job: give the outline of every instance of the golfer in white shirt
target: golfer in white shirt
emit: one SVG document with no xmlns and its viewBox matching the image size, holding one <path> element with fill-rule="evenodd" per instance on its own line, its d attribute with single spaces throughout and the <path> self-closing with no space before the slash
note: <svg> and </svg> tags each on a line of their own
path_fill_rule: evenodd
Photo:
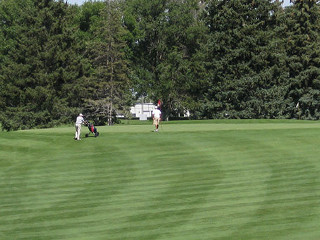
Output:
<svg viewBox="0 0 320 240">
<path fill-rule="evenodd" d="M 153 125 L 155 125 L 155 132 L 158 132 L 159 128 L 159 126 L 161 118 L 161 112 L 158 106 L 155 110 L 154 109 L 152 114 L 153 120 Z"/>
<path fill-rule="evenodd" d="M 77 140 L 81 140 L 80 139 L 81 126 L 84 122 L 84 119 L 82 113 L 80 113 L 76 120 L 75 127 L 75 138 L 73 139 Z"/>
</svg>

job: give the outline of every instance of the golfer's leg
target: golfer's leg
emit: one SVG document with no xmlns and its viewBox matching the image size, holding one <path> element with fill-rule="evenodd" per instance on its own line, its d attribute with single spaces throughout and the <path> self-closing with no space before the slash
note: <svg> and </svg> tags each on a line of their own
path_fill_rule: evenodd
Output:
<svg viewBox="0 0 320 240">
<path fill-rule="evenodd" d="M 76 124 L 75 129 L 75 139 L 79 138 L 78 137 L 78 129 Z"/>
<path fill-rule="evenodd" d="M 154 117 L 153 120 L 153 124 L 155 127 L 156 130 L 156 122 Z"/>
<path fill-rule="evenodd" d="M 78 140 L 80 140 L 81 126 L 80 124 L 78 127 Z"/>
<path fill-rule="evenodd" d="M 80 135 L 79 134 L 79 125 L 76 125 L 76 140 L 79 140 Z"/>
</svg>

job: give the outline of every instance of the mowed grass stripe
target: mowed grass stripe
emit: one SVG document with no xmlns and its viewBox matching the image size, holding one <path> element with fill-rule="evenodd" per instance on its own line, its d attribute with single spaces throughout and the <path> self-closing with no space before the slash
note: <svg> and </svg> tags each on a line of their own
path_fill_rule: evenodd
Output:
<svg viewBox="0 0 320 240">
<path fill-rule="evenodd" d="M 238 187 L 239 187 L 239 186 L 238 185 Z"/>
<path fill-rule="evenodd" d="M 236 199 L 240 200 L 245 199 L 248 197 L 263 196 L 265 195 L 263 187 L 254 187 L 253 192 L 244 191 L 246 190 L 244 186 L 238 187 L 240 186 L 230 186 L 225 189 L 218 191 L 218 190 L 214 192 L 220 194 L 216 197 L 206 198 L 207 201 L 218 200 L 214 203 L 224 205 L 228 201 L 234 202 Z M 93 206 L 94 201 L 98 206 L 104 203 L 108 203 L 108 200 L 103 200 L 100 195 L 99 192 L 101 189 L 96 190 L 96 192 L 92 191 L 92 196 L 90 197 L 87 196 L 85 197 L 82 196 L 69 203 L 72 205 L 77 201 L 81 201 L 81 206 Z M 142 206 L 148 202 L 141 199 L 140 195 L 146 193 L 142 191 L 134 192 L 137 195 L 131 194 L 119 194 L 117 195 L 119 199 L 117 202 L 120 204 L 132 201 L 139 200 L 139 202 L 136 202 L 133 208 L 137 207 Z M 166 196 L 171 197 L 178 195 L 182 198 L 179 202 L 184 202 L 183 198 L 186 198 L 190 201 L 203 191 L 201 186 L 186 188 L 186 190 L 192 191 L 191 193 L 182 190 L 177 192 L 176 194 L 172 193 L 168 194 L 167 192 Z M 276 197 L 269 202 L 275 202 L 280 201 L 280 203 L 284 200 L 289 200 L 293 190 L 285 190 L 281 191 L 279 190 L 272 193 Z M 316 198 L 319 196 L 307 191 L 303 192 L 300 192 L 298 197 L 292 198 L 298 200 L 311 199 Z M 12 210 L 12 206 L 7 206 L 8 210 L 7 211 L 5 206 L 2 210 L 3 213 L 12 211 L 21 213 L 24 209 L 28 213 L 32 208 L 33 203 L 30 207 L 26 206 Z M 63 207 L 57 208 L 57 210 L 63 210 L 71 209 L 69 205 L 64 204 Z M 233 190 L 235 188 L 239 189 L 239 193 L 235 194 Z M 61 201 L 48 201 L 51 204 L 58 203 Z M 65 197 L 66 194 L 59 194 L 60 199 L 61 198 Z M 224 200 L 218 201 L 220 197 Z M 283 195 L 279 199 L 279 194 Z M 27 198 L 31 197 L 31 195 L 25 197 Z M 207 188 L 207 186 L 203 186 L 203 188 Z M 288 194 L 288 196 L 284 196 L 284 194 Z M 44 206 L 48 204 L 45 202 Z M 38 207 L 43 206 L 39 203 L 40 204 Z M 46 208 L 50 210 L 52 208 Z M 7 215 L 11 215 L 8 212 Z"/>
<path fill-rule="evenodd" d="M 49 162 L 56 161 L 60 164 L 47 164 L 34 162 L 35 171 L 23 171 L 25 178 L 17 179 L 16 185 L 27 177 L 29 189 L 23 188 L 13 191 L 12 199 L 17 192 L 21 202 L 14 204 L 21 209 L 29 209 L 22 216 L 17 213 L 16 217 L 23 217 L 10 223 L 6 233 L 16 239 L 183 239 L 212 239 L 216 237 L 230 239 L 243 236 L 247 239 L 269 235 L 276 239 L 284 239 L 285 233 L 295 231 L 300 232 L 296 225 L 314 226 L 312 219 L 317 220 L 316 208 L 319 182 L 317 175 L 319 167 L 315 163 L 309 149 L 313 149 L 316 143 L 312 146 L 292 147 L 274 144 L 269 130 L 263 133 L 270 139 L 259 137 L 260 133 L 250 130 L 239 133 L 230 129 L 226 132 L 217 133 L 214 125 L 205 132 L 198 133 L 189 126 L 178 132 L 163 132 L 157 135 L 140 131 L 146 127 L 129 129 L 120 134 L 110 133 L 107 138 L 102 136 L 90 148 L 91 154 L 81 149 L 72 149 L 74 142 L 56 147 L 66 154 L 63 160 L 59 160 L 60 153 L 52 150 L 53 160 L 44 156 L 41 161 Z M 47 190 L 37 185 L 37 180 L 45 179 L 47 172 L 51 170 L 50 181 L 41 183 L 57 190 Z M 83 155 L 90 159 L 90 163 L 73 157 Z M 310 157 L 299 163 L 304 151 Z M 31 189 L 30 195 L 25 200 L 22 193 Z M 284 133 L 276 135 L 281 143 L 285 138 Z M 80 144 L 87 141 L 87 145 L 98 139 L 85 139 Z M 306 236 L 317 236 L 318 231 L 314 230 Z M 15 167 L 11 168 L 5 175 L 15 173 Z M 297 136 L 301 135 L 300 129 L 295 129 Z M 284 209 L 282 214 L 276 214 L 278 209 Z M 41 198 L 31 197 L 33 195 L 45 195 Z M 60 194 L 58 190 L 65 190 L 67 194 Z M 62 138 L 70 141 L 64 132 Z M 297 208 L 304 210 L 298 215 Z M 71 172 L 69 164 L 75 166 Z M 36 199 L 37 206 L 31 203 Z M 68 184 L 68 174 L 71 180 Z M 0 215 L 0 224 L 3 219 Z M 254 141 L 258 143 L 255 148 Z M 23 229 L 19 235 L 19 229 Z"/>
</svg>

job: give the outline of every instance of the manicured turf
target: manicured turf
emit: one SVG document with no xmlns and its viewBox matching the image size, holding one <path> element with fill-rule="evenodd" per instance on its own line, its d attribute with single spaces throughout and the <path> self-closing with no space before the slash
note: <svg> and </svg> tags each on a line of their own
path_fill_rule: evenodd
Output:
<svg viewBox="0 0 320 240">
<path fill-rule="evenodd" d="M 289 239 L 320 239 L 320 124 L 316 122 L 294 121 L 251 121 L 231 120 L 227 121 L 177 122 L 163 124 L 159 133 L 154 133 L 152 125 L 120 125 L 109 127 L 97 127 L 100 133 L 99 138 L 89 137 L 77 142 L 73 140 L 74 129 L 71 127 L 13 132 L 0 132 L 0 239 L 48 239 L 149 240 L 181 240 L 244 239 Z M 87 132 L 87 128 L 83 128 L 82 135 Z"/>
</svg>

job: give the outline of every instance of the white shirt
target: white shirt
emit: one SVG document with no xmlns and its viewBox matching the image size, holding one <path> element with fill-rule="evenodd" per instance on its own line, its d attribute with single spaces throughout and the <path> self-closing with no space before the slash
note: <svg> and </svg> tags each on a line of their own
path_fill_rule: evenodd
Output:
<svg viewBox="0 0 320 240">
<path fill-rule="evenodd" d="M 161 111 L 159 109 L 155 109 L 154 111 L 153 109 L 153 114 L 154 118 L 160 118 L 161 114 Z"/>
<path fill-rule="evenodd" d="M 76 124 L 78 125 L 83 123 L 84 122 L 84 118 L 82 116 L 78 116 L 76 120 Z"/>
</svg>

